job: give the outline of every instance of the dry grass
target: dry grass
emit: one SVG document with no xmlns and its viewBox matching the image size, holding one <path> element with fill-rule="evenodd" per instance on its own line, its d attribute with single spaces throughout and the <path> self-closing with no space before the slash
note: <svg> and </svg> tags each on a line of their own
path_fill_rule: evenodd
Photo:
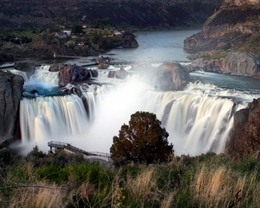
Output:
<svg viewBox="0 0 260 208">
<path fill-rule="evenodd" d="M 76 194 L 76 198 L 77 202 L 81 201 L 86 204 L 89 204 L 90 202 L 90 196 L 94 194 L 95 193 L 95 189 L 94 189 L 93 185 L 91 185 L 87 183 L 84 183 L 77 189 Z"/>
<path fill-rule="evenodd" d="M 260 192 L 260 184 L 256 177 L 256 173 L 251 173 L 245 176 L 240 176 L 240 175 L 229 170 L 225 167 L 221 167 L 215 170 L 213 169 L 209 170 L 204 167 L 198 173 L 195 178 L 191 187 L 191 191 L 193 195 L 193 199 L 202 207 L 230 207 L 251 207 L 258 206 L 260 202 L 259 196 Z"/>
<path fill-rule="evenodd" d="M 169 195 L 165 197 L 161 204 L 160 208 L 170 208 L 173 202 L 174 197 L 174 193 L 170 193 Z"/>
<path fill-rule="evenodd" d="M 135 197 L 137 198 L 141 198 L 145 200 L 149 198 L 147 197 L 150 196 L 152 187 L 155 187 L 155 183 L 152 179 L 153 174 L 153 170 L 145 170 L 142 172 L 135 178 L 134 179 L 129 177 L 128 180 L 128 184 L 127 184 L 130 189 Z"/>
<path fill-rule="evenodd" d="M 57 188 L 57 186 L 55 185 L 43 184 L 37 184 L 38 186 L 42 186 L 42 188 L 38 187 L 31 187 L 17 188 L 12 195 L 8 202 L 4 202 L 7 206 L 5 207 L 14 208 L 20 207 L 33 208 L 47 208 L 60 207 L 64 207 L 65 203 L 63 200 L 63 195 L 61 189 Z"/>
<path fill-rule="evenodd" d="M 136 199 L 137 203 L 138 203 L 139 207 L 144 207 L 148 202 L 152 204 L 160 202 L 160 200 L 163 194 L 162 193 L 158 188 L 156 184 L 156 178 L 152 176 L 154 176 L 154 168 L 150 168 L 148 169 L 144 169 L 137 177 L 133 178 L 129 176 L 127 180 L 126 189 L 128 189 L 129 190 L 131 194 L 133 199 Z"/>
</svg>

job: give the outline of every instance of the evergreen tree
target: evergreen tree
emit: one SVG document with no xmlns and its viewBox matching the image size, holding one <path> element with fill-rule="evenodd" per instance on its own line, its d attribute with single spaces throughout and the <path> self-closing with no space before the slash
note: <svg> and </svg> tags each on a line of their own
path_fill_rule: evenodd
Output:
<svg viewBox="0 0 260 208">
<path fill-rule="evenodd" d="M 147 112 L 137 112 L 131 115 L 131 118 L 128 125 L 125 124 L 121 126 L 121 130 L 119 132 L 119 136 L 113 136 L 113 143 L 110 149 L 111 157 L 114 161 L 116 165 L 121 165 L 126 164 L 131 162 L 138 163 L 145 163 L 147 164 L 167 161 L 170 154 L 173 153 L 173 145 L 168 143 L 167 139 L 169 135 L 165 129 L 161 127 L 161 122 L 157 119 L 155 114 Z"/>
</svg>

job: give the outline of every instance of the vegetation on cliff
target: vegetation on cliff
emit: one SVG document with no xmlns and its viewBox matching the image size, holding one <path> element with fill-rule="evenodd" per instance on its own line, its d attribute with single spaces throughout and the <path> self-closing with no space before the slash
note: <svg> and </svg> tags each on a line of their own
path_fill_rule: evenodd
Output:
<svg viewBox="0 0 260 208">
<path fill-rule="evenodd" d="M 18 59 L 31 58 L 35 59 L 40 58 L 53 58 L 54 54 L 66 56 L 86 56 L 97 55 L 110 49 L 120 47 L 138 47 L 138 43 L 132 33 L 126 32 L 120 32 L 114 28 L 108 26 L 104 28 L 91 28 L 83 29 L 81 24 L 73 24 L 66 29 L 64 29 L 62 25 L 50 26 L 44 30 L 39 29 L 37 30 L 3 30 L 0 34 L 0 46 L 1 44 L 0 54 L 4 54 L 3 59 L 0 55 L 0 61 L 12 61 L 4 57 L 6 56 L 13 60 Z"/>
</svg>

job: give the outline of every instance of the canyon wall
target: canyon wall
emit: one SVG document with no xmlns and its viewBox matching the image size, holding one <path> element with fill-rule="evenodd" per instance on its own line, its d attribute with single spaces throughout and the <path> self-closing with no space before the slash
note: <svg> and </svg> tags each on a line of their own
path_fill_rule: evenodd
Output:
<svg viewBox="0 0 260 208">
<path fill-rule="evenodd" d="M 260 55 L 260 11 L 260 0 L 225 0 L 223 4 L 220 7 L 216 8 L 215 13 L 207 19 L 203 26 L 203 30 L 201 33 L 191 37 L 185 40 L 184 44 L 184 48 L 188 50 L 198 51 L 219 50 L 226 50 L 228 49 L 243 52 L 256 53 L 254 54 Z"/>
</svg>

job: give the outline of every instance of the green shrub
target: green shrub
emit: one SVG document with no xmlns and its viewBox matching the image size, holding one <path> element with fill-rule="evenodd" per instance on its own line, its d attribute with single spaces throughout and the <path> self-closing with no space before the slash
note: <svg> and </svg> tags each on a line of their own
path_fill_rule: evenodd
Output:
<svg viewBox="0 0 260 208">
<path fill-rule="evenodd" d="M 44 165 L 36 170 L 36 177 L 40 180 L 46 180 L 50 182 L 58 184 L 62 184 L 67 182 L 70 174 L 68 168 L 62 168 L 61 166 L 57 166 L 53 164 L 49 164 L 51 165 Z"/>
<path fill-rule="evenodd" d="M 33 161 L 38 160 L 38 159 L 47 157 L 47 156 L 43 151 L 39 150 L 38 146 L 36 146 L 38 145 L 34 146 L 31 152 L 29 152 L 25 158 L 27 161 Z"/>
<path fill-rule="evenodd" d="M 86 182 L 87 182 L 96 186 L 100 186 L 104 187 L 105 185 L 109 185 L 113 179 L 112 173 L 99 163 L 95 162 L 85 162 L 81 163 L 73 163 L 68 167 L 69 169 L 70 174 L 78 185 L 79 184 Z"/>
</svg>

